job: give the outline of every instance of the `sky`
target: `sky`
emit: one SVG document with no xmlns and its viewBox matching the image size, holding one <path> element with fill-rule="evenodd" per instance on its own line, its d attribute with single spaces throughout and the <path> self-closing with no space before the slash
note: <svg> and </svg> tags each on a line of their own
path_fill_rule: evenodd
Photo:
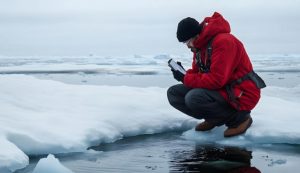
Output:
<svg viewBox="0 0 300 173">
<path fill-rule="evenodd" d="M 224 1 L 216 0 L 96 0 L 11 0 L 7 1 L 1 0 L 0 5 L 0 55 L 13 56 L 34 56 L 38 55 L 53 56 L 81 56 L 90 55 L 111 56 L 134 55 L 181 54 L 190 52 L 185 45 L 177 41 L 176 32 L 178 22 L 185 17 L 192 17 L 201 22 L 205 16 L 210 16 L 216 11 L 220 12 L 230 23 L 233 34 L 243 42 L 249 54 L 269 54 L 278 53 L 283 54 L 300 53 L 300 37 L 297 33 L 300 29 L 300 0 L 242 0 L 228 0 Z"/>
</svg>

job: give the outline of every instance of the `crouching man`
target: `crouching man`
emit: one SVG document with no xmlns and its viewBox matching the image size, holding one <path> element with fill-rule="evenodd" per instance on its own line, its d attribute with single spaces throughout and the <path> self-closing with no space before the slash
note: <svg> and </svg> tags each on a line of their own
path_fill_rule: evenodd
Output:
<svg viewBox="0 0 300 173">
<path fill-rule="evenodd" d="M 189 49 L 193 52 L 192 68 L 186 71 L 186 74 L 183 74 L 179 71 L 172 70 L 174 78 L 182 83 L 169 88 L 167 94 L 169 102 L 173 107 L 186 114 L 197 119 L 203 119 L 206 120 L 194 127 L 196 131 L 207 131 L 212 129 L 217 126 L 225 125 L 228 127 L 224 132 L 224 137 L 229 137 L 238 135 L 244 133 L 251 125 L 253 120 L 250 115 L 251 111 L 256 105 L 260 98 L 260 89 L 265 87 L 265 83 L 254 71 L 250 60 L 242 43 L 234 36 L 230 32 L 230 24 L 225 20 L 221 14 L 215 12 L 212 17 L 207 17 L 200 23 L 194 19 L 189 17 L 184 19 L 179 22 L 177 30 L 177 37 L 179 41 L 185 43 Z M 176 62 L 180 65 L 182 63 Z"/>
</svg>

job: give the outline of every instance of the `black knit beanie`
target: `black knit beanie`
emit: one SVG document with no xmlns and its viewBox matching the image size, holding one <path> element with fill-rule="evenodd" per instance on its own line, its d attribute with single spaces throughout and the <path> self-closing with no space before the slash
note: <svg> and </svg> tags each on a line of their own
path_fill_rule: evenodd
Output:
<svg viewBox="0 0 300 173">
<path fill-rule="evenodd" d="M 177 38 L 179 42 L 184 42 L 195 36 L 200 33 L 202 29 L 202 25 L 200 25 L 198 21 L 193 18 L 189 17 L 186 18 L 182 20 L 178 23 L 177 32 Z"/>
</svg>

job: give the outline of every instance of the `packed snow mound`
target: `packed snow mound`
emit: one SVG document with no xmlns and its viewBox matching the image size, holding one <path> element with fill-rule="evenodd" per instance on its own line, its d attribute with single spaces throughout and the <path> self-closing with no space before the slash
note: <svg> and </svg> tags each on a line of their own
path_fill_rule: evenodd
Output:
<svg viewBox="0 0 300 173">
<path fill-rule="evenodd" d="M 29 161 L 28 157 L 17 147 L 14 144 L 7 140 L 2 136 L 0 136 L 0 147 L 1 145 L 0 154 L 0 172 L 3 173 L 10 172 L 14 172 L 15 170 L 20 169 L 28 165 Z"/>
<path fill-rule="evenodd" d="M 56 158 L 51 154 L 50 153 L 47 157 L 47 158 L 40 159 L 35 168 L 33 171 L 33 173 L 73 173 L 72 171 L 62 165 L 57 158 Z"/>
<path fill-rule="evenodd" d="M 194 126 L 195 122 L 169 106 L 166 96 L 166 88 L 140 88 L 121 86 L 116 87 L 112 86 L 101 86 L 71 85 L 49 80 L 41 80 L 25 75 L 8 75 L 6 76 L 0 76 L 0 83 L 1 87 L 0 92 L 0 137 L 0 143 L 6 144 L 0 147 L 0 168 L 4 167 L 13 170 L 26 166 L 28 163 L 27 155 L 34 154 L 40 154 L 74 152 L 84 151 L 90 146 L 102 143 L 114 142 L 127 136 L 132 136 L 144 134 L 151 134 L 169 131 L 180 130 L 186 130 Z"/>
</svg>

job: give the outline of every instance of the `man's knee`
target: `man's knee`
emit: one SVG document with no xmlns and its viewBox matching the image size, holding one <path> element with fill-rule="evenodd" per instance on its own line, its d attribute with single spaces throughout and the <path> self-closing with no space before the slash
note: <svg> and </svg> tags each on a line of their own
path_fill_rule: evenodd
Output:
<svg viewBox="0 0 300 173">
<path fill-rule="evenodd" d="M 170 99 L 171 101 L 172 99 L 176 94 L 174 93 L 176 93 L 174 87 L 176 86 L 170 86 L 172 87 L 168 88 L 167 93 L 167 97 L 170 103 Z"/>
<path fill-rule="evenodd" d="M 186 104 L 190 109 L 201 108 L 201 105 L 208 104 L 206 103 L 213 102 L 213 99 L 210 97 L 209 96 L 208 92 L 210 91 L 206 89 L 196 88 L 198 89 L 193 89 L 186 94 L 185 98 L 185 102 Z"/>
<path fill-rule="evenodd" d="M 174 85 L 170 87 L 167 91 L 167 96 L 169 97 L 170 95 L 170 97 L 174 96 L 183 95 L 187 89 L 183 84 L 176 84 L 178 85 Z"/>
<path fill-rule="evenodd" d="M 175 84 L 173 87 L 172 85 L 169 89 L 168 87 L 167 94 L 168 98 L 170 97 L 168 96 L 173 96 L 174 94 L 174 90 Z"/>
<path fill-rule="evenodd" d="M 175 86 L 170 86 L 172 87 L 168 88 L 167 93 L 167 97 L 169 101 L 169 102 L 172 106 L 173 104 L 176 99 L 174 98 L 178 97 L 178 86 L 177 85 L 173 85 Z"/>
<path fill-rule="evenodd" d="M 176 104 L 178 102 L 183 102 L 184 100 L 184 98 L 186 94 L 189 90 L 189 89 L 182 84 L 176 84 L 178 85 L 171 86 L 167 91 L 167 96 L 170 104 L 173 105 L 174 103 Z"/>
</svg>

